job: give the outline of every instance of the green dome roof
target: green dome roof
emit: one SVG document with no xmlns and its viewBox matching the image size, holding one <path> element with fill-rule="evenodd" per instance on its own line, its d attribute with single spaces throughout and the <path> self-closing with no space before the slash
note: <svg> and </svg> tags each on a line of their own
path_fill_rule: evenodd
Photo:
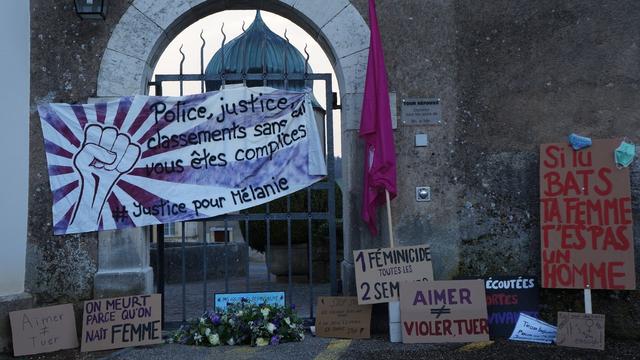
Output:
<svg viewBox="0 0 640 360">
<path fill-rule="evenodd" d="M 224 49 L 224 61 L 225 73 L 242 73 L 244 68 L 244 73 L 263 73 L 263 60 L 267 73 L 284 73 L 286 52 L 287 73 L 305 73 L 305 58 L 295 47 L 269 29 L 263 21 L 258 10 L 252 24 L 244 33 L 232 40 L 221 49 L 216 52 L 206 67 L 205 75 L 216 75 L 222 73 L 222 54 Z M 311 81 L 305 87 L 305 80 L 288 80 L 288 90 L 301 90 L 307 87 L 311 88 Z M 215 91 L 219 89 L 222 81 L 206 81 L 206 91 Z M 284 89 L 284 81 L 279 80 L 268 80 L 267 86 Z M 262 86 L 264 82 L 260 81 L 247 81 L 247 86 Z M 227 84 L 233 83 L 227 80 Z"/>
</svg>

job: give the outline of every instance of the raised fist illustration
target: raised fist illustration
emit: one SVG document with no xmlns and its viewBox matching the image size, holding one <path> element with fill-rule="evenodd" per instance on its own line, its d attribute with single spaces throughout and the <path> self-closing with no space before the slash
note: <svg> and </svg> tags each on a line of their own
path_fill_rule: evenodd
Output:
<svg viewBox="0 0 640 360">
<path fill-rule="evenodd" d="M 139 159 L 141 152 L 140 147 L 136 144 L 132 143 L 128 135 L 118 132 L 117 128 L 93 124 L 86 126 L 82 145 L 74 158 L 74 165 L 81 178 L 80 195 L 68 230 L 84 228 L 91 228 L 98 229 L 102 209 L 110 194 L 114 185 L 121 176 L 131 171 Z"/>
</svg>

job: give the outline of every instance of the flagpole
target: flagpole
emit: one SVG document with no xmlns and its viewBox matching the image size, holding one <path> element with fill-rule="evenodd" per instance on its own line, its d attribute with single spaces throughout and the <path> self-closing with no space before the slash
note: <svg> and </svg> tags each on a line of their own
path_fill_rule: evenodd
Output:
<svg viewBox="0 0 640 360">
<path fill-rule="evenodd" d="M 388 303 L 389 321 L 389 337 L 391 342 L 401 342 L 402 338 L 401 328 L 400 321 L 400 310 L 399 301 L 392 301 Z M 390 248 L 394 248 L 393 230 L 392 225 L 391 214 L 390 197 L 389 193 L 387 189 L 385 189 L 386 202 L 387 216 L 389 236 Z"/>
<path fill-rule="evenodd" d="M 390 196 L 388 191 L 385 187 L 386 204 L 387 214 L 388 228 L 389 234 L 390 248 L 394 248 L 393 232 L 392 225 L 391 215 Z"/>
</svg>

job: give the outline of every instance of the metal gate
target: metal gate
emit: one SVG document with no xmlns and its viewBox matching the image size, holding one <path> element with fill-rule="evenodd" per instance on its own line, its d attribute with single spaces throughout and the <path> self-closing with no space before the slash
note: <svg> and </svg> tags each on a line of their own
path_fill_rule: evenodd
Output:
<svg viewBox="0 0 640 360">
<path fill-rule="evenodd" d="M 163 84 L 176 81 L 179 85 L 179 94 L 169 94 L 182 96 L 185 82 L 199 82 L 201 92 L 205 91 L 205 81 L 219 80 L 223 85 L 251 81 L 261 81 L 264 87 L 270 80 L 283 81 L 285 91 L 290 80 L 324 81 L 326 102 L 325 133 L 325 150 L 328 174 L 325 181 L 319 182 L 301 191 L 306 193 L 306 211 L 293 211 L 291 205 L 292 194 L 286 197 L 286 211 L 272 211 L 268 202 L 263 211 L 245 210 L 238 213 L 179 223 L 182 230 L 180 242 L 170 249 L 178 252 L 180 274 L 169 274 L 174 278 L 179 277 L 179 282 L 173 285 L 167 284 L 167 249 L 165 239 L 165 225 L 157 225 L 155 231 L 156 248 L 155 263 L 157 291 L 163 295 L 163 327 L 173 328 L 213 307 L 212 293 L 219 293 L 285 290 L 287 305 L 297 304 L 302 318 L 313 319 L 315 297 L 319 295 L 338 295 L 336 223 L 336 189 L 332 109 L 336 108 L 330 73 L 316 74 L 307 72 L 309 55 L 306 49 L 305 73 L 288 73 L 286 55 L 283 73 L 266 73 L 264 62 L 262 73 L 222 73 L 205 76 L 203 51 L 206 43 L 201 34 L 202 44 L 200 51 L 200 74 L 183 74 L 185 55 L 180 47 L 181 59 L 179 74 L 156 75 L 155 80 L 148 83 L 158 97 L 163 95 Z M 329 286 L 314 283 L 313 255 L 315 251 L 312 240 L 312 225 L 314 221 L 326 222 L 329 242 Z M 308 282 L 301 284 L 294 281 L 292 269 L 295 259 L 292 248 L 292 225 L 294 221 L 307 221 L 307 248 Z M 244 239 L 246 244 L 247 260 L 245 264 L 243 284 L 239 285 L 238 277 L 231 277 L 229 230 L 227 225 L 235 221 L 244 223 Z M 270 272 L 272 264 L 271 226 L 286 226 L 287 240 L 287 272 L 286 285 L 273 281 L 274 277 Z M 266 262 L 266 274 L 259 270 L 257 277 L 249 259 L 251 248 L 248 241 L 254 236 L 266 236 L 265 258 Z M 223 253 L 222 258 L 216 260 L 223 263 L 224 279 L 208 279 L 209 251 L 214 246 Z M 187 253 L 192 254 L 194 249 L 201 254 L 202 280 L 195 282 L 187 282 L 187 268 L 193 270 L 195 264 L 188 258 Z M 223 223 L 224 240 L 221 244 L 206 242 L 206 224 L 211 222 Z M 200 242 L 187 244 L 185 229 L 186 223 L 197 223 L 200 230 Z M 314 191 L 326 192 L 326 212 L 312 209 L 312 195 Z M 250 222 L 265 222 L 266 234 L 250 234 Z M 194 299 L 201 296 L 202 304 L 195 304 Z M 221 51 L 225 51 L 223 39 Z"/>
</svg>

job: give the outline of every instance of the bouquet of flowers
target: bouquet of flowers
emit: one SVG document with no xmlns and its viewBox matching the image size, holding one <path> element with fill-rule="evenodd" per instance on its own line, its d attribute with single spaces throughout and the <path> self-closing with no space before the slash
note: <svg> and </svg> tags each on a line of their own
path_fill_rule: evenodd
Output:
<svg viewBox="0 0 640 360">
<path fill-rule="evenodd" d="M 183 344 L 208 346 L 229 345 L 234 345 L 238 344 L 255 346 L 276 345 L 282 342 L 300 341 L 304 339 L 304 330 L 301 319 L 299 319 L 295 311 L 295 305 L 288 307 L 264 304 L 255 305 L 242 298 L 240 303 L 228 304 L 226 310 L 220 311 L 207 311 L 199 318 L 177 330 L 172 337 L 172 341 Z"/>
</svg>

